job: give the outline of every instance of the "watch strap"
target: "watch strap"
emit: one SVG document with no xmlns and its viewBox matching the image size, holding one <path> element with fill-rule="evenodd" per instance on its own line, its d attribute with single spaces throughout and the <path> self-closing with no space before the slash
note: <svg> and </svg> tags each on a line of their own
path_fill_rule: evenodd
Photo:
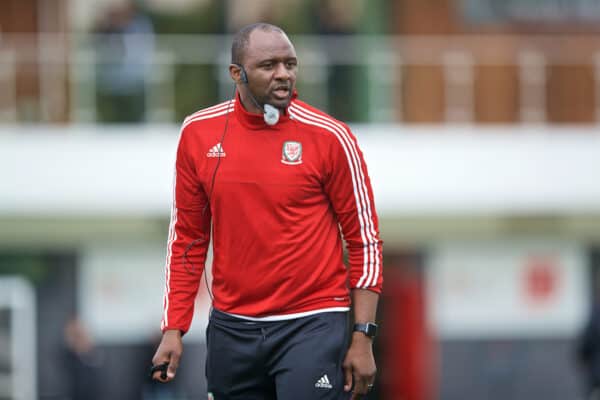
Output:
<svg viewBox="0 0 600 400">
<path fill-rule="evenodd" d="M 355 323 L 353 329 L 354 332 L 361 332 L 367 336 L 367 337 L 374 338 L 377 334 L 378 329 L 378 325 L 377 324 L 368 322 L 369 323 Z"/>
</svg>

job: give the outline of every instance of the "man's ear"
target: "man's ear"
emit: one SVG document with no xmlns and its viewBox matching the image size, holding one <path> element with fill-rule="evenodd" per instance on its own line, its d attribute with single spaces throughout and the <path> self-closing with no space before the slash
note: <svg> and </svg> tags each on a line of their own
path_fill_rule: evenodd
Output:
<svg viewBox="0 0 600 400">
<path fill-rule="evenodd" d="M 244 75 L 245 75 L 242 68 L 239 64 L 235 64 L 231 63 L 229 67 L 229 71 L 231 79 L 237 84 L 243 84 L 244 82 Z"/>
</svg>

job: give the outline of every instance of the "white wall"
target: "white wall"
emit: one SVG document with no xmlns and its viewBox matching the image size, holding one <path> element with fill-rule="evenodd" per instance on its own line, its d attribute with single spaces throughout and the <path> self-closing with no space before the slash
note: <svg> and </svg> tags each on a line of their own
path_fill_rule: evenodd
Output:
<svg viewBox="0 0 600 400">
<path fill-rule="evenodd" d="M 378 209 L 381 216 L 432 215 L 456 214 L 465 215 L 576 215 L 600 212 L 600 137 L 593 128 L 505 127 L 488 128 L 450 127 L 355 126 L 372 178 Z M 0 215 L 166 216 L 170 207 L 172 168 L 178 135 L 177 126 L 149 127 L 79 127 L 2 127 L 0 141 Z"/>
</svg>

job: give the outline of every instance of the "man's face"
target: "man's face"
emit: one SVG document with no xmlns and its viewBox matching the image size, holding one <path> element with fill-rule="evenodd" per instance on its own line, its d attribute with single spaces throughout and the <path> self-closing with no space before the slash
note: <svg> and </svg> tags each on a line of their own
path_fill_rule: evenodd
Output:
<svg viewBox="0 0 600 400">
<path fill-rule="evenodd" d="M 261 105 L 270 104 L 279 108 L 285 108 L 289 104 L 296 81 L 297 67 L 297 61 L 295 49 L 285 34 L 274 31 L 265 31 L 258 29 L 251 33 L 243 62 L 248 78 L 247 88 Z"/>
</svg>

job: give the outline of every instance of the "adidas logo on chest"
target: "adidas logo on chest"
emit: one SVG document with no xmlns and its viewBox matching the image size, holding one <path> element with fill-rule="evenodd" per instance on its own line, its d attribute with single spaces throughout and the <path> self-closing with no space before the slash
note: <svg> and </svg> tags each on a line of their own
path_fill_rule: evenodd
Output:
<svg viewBox="0 0 600 400">
<path fill-rule="evenodd" d="M 221 142 L 220 142 L 215 145 L 208 151 L 206 155 L 210 158 L 215 157 L 226 157 L 226 154 L 222 146 Z"/>
</svg>

